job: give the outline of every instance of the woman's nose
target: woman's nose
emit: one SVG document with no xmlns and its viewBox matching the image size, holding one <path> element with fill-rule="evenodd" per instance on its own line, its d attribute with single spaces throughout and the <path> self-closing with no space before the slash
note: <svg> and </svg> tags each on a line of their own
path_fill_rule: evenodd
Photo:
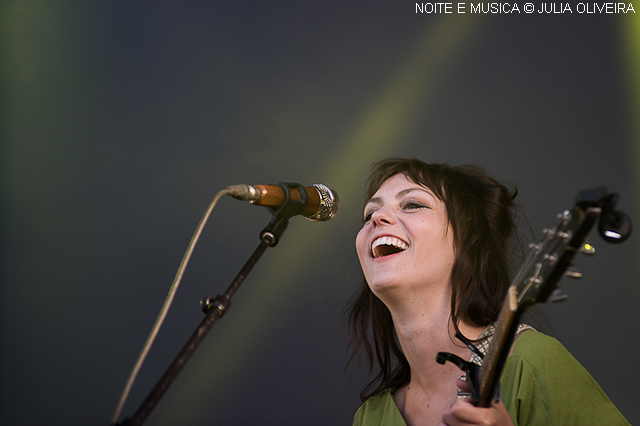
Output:
<svg viewBox="0 0 640 426">
<path fill-rule="evenodd" d="M 395 215 L 387 208 L 382 208 L 377 210 L 371 215 L 372 223 L 376 226 L 384 224 L 387 225 L 394 224 L 396 221 Z"/>
</svg>

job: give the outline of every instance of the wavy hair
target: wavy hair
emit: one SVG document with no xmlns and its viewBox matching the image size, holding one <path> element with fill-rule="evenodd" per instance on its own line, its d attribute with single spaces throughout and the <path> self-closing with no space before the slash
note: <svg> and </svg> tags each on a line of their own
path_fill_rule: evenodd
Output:
<svg viewBox="0 0 640 426">
<path fill-rule="evenodd" d="M 390 158 L 374 164 L 366 186 L 365 200 L 369 200 L 387 179 L 402 173 L 415 183 L 429 188 L 445 205 L 449 224 L 453 232 L 455 259 L 451 274 L 451 319 L 455 329 L 459 332 L 459 323 L 463 320 L 484 326 L 497 321 L 511 277 L 514 248 L 519 247 L 516 219 L 520 212 L 514 201 L 518 189 L 509 189 L 492 178 L 480 167 L 473 165 L 453 166 L 441 163 L 428 164 L 414 158 Z M 384 303 L 373 294 L 364 278 L 345 313 L 348 325 L 351 354 L 347 366 L 365 356 L 370 378 L 376 364 L 380 372 L 366 385 L 360 395 L 363 400 L 389 387 L 399 387 L 410 380 L 410 368 L 397 339 L 390 312 Z"/>
</svg>

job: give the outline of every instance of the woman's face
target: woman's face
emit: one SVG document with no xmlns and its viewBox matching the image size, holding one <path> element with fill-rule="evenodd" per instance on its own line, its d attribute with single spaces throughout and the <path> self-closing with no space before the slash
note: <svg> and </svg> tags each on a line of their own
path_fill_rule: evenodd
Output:
<svg viewBox="0 0 640 426">
<path fill-rule="evenodd" d="M 360 263 L 367 281 L 372 291 L 379 297 L 386 292 L 396 289 L 405 289 L 415 292 L 436 287 L 448 286 L 454 259 L 453 233 L 448 225 L 445 205 L 426 187 L 416 184 L 401 173 L 386 180 L 366 205 L 364 210 L 365 224 L 356 237 L 356 247 Z"/>
</svg>

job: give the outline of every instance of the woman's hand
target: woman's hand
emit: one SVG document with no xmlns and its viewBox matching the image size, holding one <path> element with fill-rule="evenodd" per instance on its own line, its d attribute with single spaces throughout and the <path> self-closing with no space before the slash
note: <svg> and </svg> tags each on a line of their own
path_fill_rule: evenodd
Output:
<svg viewBox="0 0 640 426">
<path fill-rule="evenodd" d="M 490 407 L 486 408 L 473 406 L 467 398 L 460 398 L 448 409 L 443 413 L 442 424 L 449 426 L 467 426 L 471 425 L 494 426 L 514 426 L 513 422 L 510 417 L 502 401 L 495 403 Z M 462 380 L 458 380 L 457 384 L 459 388 L 465 391 L 469 390 L 467 383 Z"/>
</svg>

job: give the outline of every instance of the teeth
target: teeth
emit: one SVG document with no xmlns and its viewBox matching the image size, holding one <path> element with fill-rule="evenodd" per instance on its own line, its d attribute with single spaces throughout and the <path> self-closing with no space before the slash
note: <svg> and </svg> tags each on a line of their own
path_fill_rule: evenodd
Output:
<svg viewBox="0 0 640 426">
<path fill-rule="evenodd" d="M 406 243 L 399 239 L 394 237 L 382 237 L 375 240 L 372 245 L 372 249 L 380 245 L 391 245 L 400 248 L 404 250 L 408 248 L 408 246 Z"/>
<path fill-rule="evenodd" d="M 372 243 L 372 252 L 374 257 L 378 257 L 399 252 L 408 249 L 408 244 L 398 238 L 385 236 L 377 239 Z M 377 250 L 375 249 L 380 246 L 390 246 L 395 248 L 398 250 L 385 250 L 379 249 Z"/>
</svg>

